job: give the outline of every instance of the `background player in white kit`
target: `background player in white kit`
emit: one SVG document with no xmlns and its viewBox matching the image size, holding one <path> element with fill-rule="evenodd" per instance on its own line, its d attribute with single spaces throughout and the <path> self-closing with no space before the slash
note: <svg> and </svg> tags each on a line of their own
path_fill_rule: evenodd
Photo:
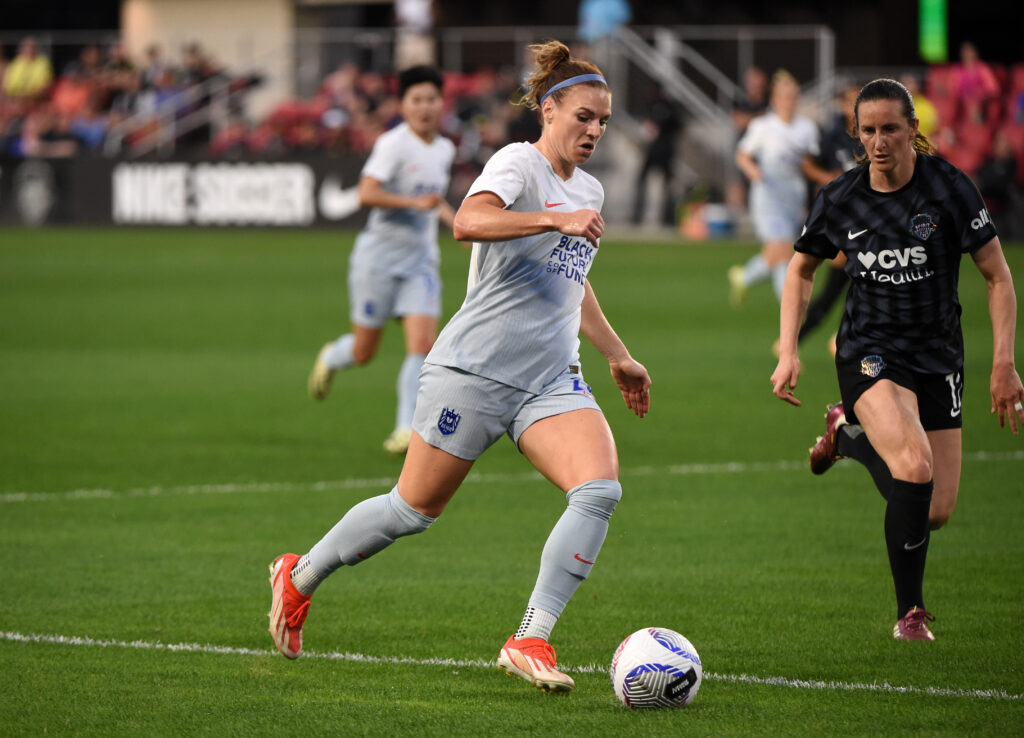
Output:
<svg viewBox="0 0 1024 738">
<path fill-rule="evenodd" d="M 407 352 L 397 379 L 398 405 L 394 430 L 384 443 L 385 450 L 400 455 L 408 449 L 420 368 L 436 337 L 441 308 L 441 283 L 439 274 L 438 219 L 450 227 L 455 213 L 445 200 L 455 148 L 451 141 L 438 133 L 442 109 L 442 75 L 431 66 L 417 66 L 399 73 L 399 90 L 403 123 L 379 137 L 362 171 L 359 187 L 360 205 L 372 207 L 367 225 L 357 238 L 351 257 L 348 278 L 352 331 L 321 347 L 308 381 L 311 397 L 322 401 L 329 393 L 334 372 L 371 361 L 376 353 L 386 321 L 395 316 L 402 321 Z"/>
<path fill-rule="evenodd" d="M 571 58 L 566 45 L 552 41 L 532 47 L 538 65 L 527 83 L 526 104 L 541 111 L 542 133 L 536 144 L 513 143 L 494 155 L 470 190 L 455 219 L 456 239 L 477 241 L 466 301 L 442 332 L 423 368 L 410 447 L 398 483 L 390 492 L 357 504 L 304 556 L 283 553 L 271 565 L 272 604 L 269 630 L 283 655 L 294 659 L 301 649 L 302 627 L 314 588 L 340 566 L 357 564 L 404 536 L 425 531 L 447 505 L 477 458 L 506 432 L 530 462 L 566 494 L 568 505 L 544 545 L 538 578 L 519 628 L 502 647 L 497 665 L 544 690 L 570 691 L 574 680 L 556 668 L 555 652 L 548 642 L 552 627 L 596 560 L 621 493 L 615 444 L 609 427 L 581 373 L 578 352 L 580 332 L 608 359 L 611 373 L 628 407 L 641 418 L 648 412 L 650 379 L 645 368 L 633 359 L 604 316 L 586 278 L 603 232 L 603 190 L 599 182 L 576 167 L 589 159 L 604 132 L 611 110 L 611 93 L 595 65 Z"/>
<path fill-rule="evenodd" d="M 762 251 L 744 264 L 729 269 L 730 298 L 735 306 L 741 305 L 748 287 L 771 277 L 776 295 L 780 300 L 793 242 L 798 235 L 806 212 L 807 188 L 805 176 L 820 184 L 830 182 L 831 176 L 811 160 L 819 154 L 819 134 L 816 124 L 808 118 L 797 114 L 800 92 L 796 80 L 783 69 L 773 75 L 770 99 L 771 111 L 752 120 L 738 146 L 736 164 L 751 182 L 749 208 L 757 237 L 762 243 Z"/>
</svg>

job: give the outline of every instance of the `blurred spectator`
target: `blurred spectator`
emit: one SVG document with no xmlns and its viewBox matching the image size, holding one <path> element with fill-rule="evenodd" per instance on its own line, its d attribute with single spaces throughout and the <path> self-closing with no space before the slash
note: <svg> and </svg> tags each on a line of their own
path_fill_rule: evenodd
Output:
<svg viewBox="0 0 1024 738">
<path fill-rule="evenodd" d="M 161 57 L 160 47 L 155 43 L 146 48 L 145 57 L 145 63 L 141 71 L 142 79 L 142 87 L 145 89 L 155 87 L 159 79 L 163 76 L 164 72 L 167 68 Z"/>
<path fill-rule="evenodd" d="M 977 49 L 972 42 L 964 42 L 960 48 L 961 63 L 953 67 L 953 87 L 959 103 L 962 116 L 979 123 L 986 120 L 986 107 L 989 102 L 995 100 L 999 93 L 999 85 L 995 75 L 990 66 L 980 59 Z"/>
<path fill-rule="evenodd" d="M 95 45 L 87 45 L 80 51 L 78 59 L 72 61 L 67 64 L 62 72 L 62 76 L 74 76 L 93 86 L 96 90 L 102 90 L 104 82 L 103 61 L 99 47 Z"/>
<path fill-rule="evenodd" d="M 995 134 L 992 152 L 982 164 L 974 178 L 993 215 L 998 215 L 1008 210 L 1013 202 L 1016 188 L 1017 160 L 1014 150 L 1008 137 L 1001 131 Z"/>
<path fill-rule="evenodd" d="M 102 68 L 103 83 L 107 92 L 106 107 L 111 106 L 116 98 L 128 91 L 137 91 L 138 87 L 139 73 L 127 55 L 122 44 L 116 42 L 108 49 L 107 58 Z"/>
<path fill-rule="evenodd" d="M 434 0 L 394 0 L 395 25 L 397 33 L 394 63 L 396 69 L 401 70 L 418 65 L 432 65 L 435 61 L 435 55 L 433 31 L 437 12 Z"/>
<path fill-rule="evenodd" d="M 768 108 L 768 99 L 769 81 L 766 72 L 758 66 L 752 66 L 745 70 L 743 77 L 743 89 L 733 102 L 731 117 L 736 141 L 743 137 L 751 120 L 765 113 Z M 730 163 L 729 176 L 726 185 L 725 199 L 730 208 L 738 212 L 746 211 L 748 182 L 742 172 L 734 163 Z"/>
<path fill-rule="evenodd" d="M 88 99 L 82 109 L 71 119 L 70 131 L 86 151 L 96 152 L 102 149 L 109 125 L 108 117 L 100 108 L 98 96 L 94 95 Z"/>
<path fill-rule="evenodd" d="M 765 71 L 757 66 L 751 66 L 745 71 L 743 79 L 743 91 L 733 102 L 731 116 L 734 128 L 738 136 L 741 137 L 752 119 L 766 112 L 768 105 L 768 77 Z"/>
<path fill-rule="evenodd" d="M 4 93 L 9 97 L 35 99 L 41 98 L 48 90 L 53 80 L 53 71 L 49 58 L 39 54 L 37 42 L 30 36 L 20 42 L 18 53 L 7 66 L 4 73 L 3 84 Z"/>
<path fill-rule="evenodd" d="M 830 126 L 824 130 L 820 145 L 820 155 L 817 163 L 830 173 L 830 179 L 856 166 L 858 157 L 865 155 L 864 149 L 858 138 L 853 135 L 855 122 L 854 113 L 855 102 L 860 90 L 860 85 L 852 83 L 845 86 L 837 101 L 839 110 L 835 115 Z"/>
<path fill-rule="evenodd" d="M 923 92 L 916 76 L 911 74 L 906 74 L 901 77 L 900 81 L 907 89 L 911 93 L 916 113 L 919 123 L 919 130 L 924 136 L 929 138 L 934 134 L 940 123 L 936 108 Z"/>
<path fill-rule="evenodd" d="M 659 171 L 662 176 L 662 192 L 659 221 L 664 226 L 673 227 L 675 223 L 675 212 L 677 197 L 675 190 L 675 167 L 677 138 L 682 126 L 682 117 L 678 108 L 665 98 L 663 91 L 659 87 L 648 108 L 648 117 L 642 124 L 648 141 L 643 162 L 636 181 L 632 217 L 632 223 L 637 224 L 642 222 L 646 208 L 647 180 L 652 172 Z"/>
<path fill-rule="evenodd" d="M 90 98 L 100 94 L 98 85 L 84 74 L 82 66 L 70 65 L 56 82 L 50 101 L 50 105 L 56 112 L 73 116 L 79 114 L 85 107 Z"/>
<path fill-rule="evenodd" d="M 11 154 L 21 157 L 71 157 L 78 151 L 78 142 L 70 131 L 70 119 L 65 116 L 56 116 L 48 110 L 42 109 L 28 115 L 22 122 L 20 137 L 12 144 Z"/>
<path fill-rule="evenodd" d="M 588 44 L 592 44 L 598 40 L 614 36 L 619 28 L 629 23 L 632 18 L 631 8 L 626 0 L 582 0 L 579 6 L 578 17 L 580 38 Z"/>
</svg>

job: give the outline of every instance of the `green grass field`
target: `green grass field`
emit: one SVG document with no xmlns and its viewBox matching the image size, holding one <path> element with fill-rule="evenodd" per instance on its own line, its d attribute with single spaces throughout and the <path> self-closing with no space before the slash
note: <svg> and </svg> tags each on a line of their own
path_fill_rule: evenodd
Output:
<svg viewBox="0 0 1024 738">
<path fill-rule="evenodd" d="M 375 364 L 340 376 L 327 403 L 316 404 L 305 395 L 306 375 L 321 344 L 347 328 L 345 272 L 352 235 L 320 231 L 6 230 L 0 242 L 0 546 L 5 575 L 0 615 L 0 734 L 210 735 L 1008 735 L 1024 733 L 1024 437 L 1014 437 L 989 414 L 990 331 L 982 279 L 966 258 L 961 283 L 967 349 L 964 462 L 960 504 L 950 525 L 932 538 L 925 591 L 938 640 L 932 644 L 893 642 L 894 602 L 882 534 L 883 503 L 863 468 L 844 462 L 820 479 L 806 471 L 805 455 L 837 390 L 825 343 L 837 315 L 805 347 L 801 410 L 784 405 L 769 393 L 778 308 L 768 285 L 754 290 L 742 312 L 727 303 L 725 270 L 754 252 L 754 245 L 606 242 L 590 277 L 608 317 L 653 377 L 652 413 L 642 421 L 627 413 L 597 353 L 584 349 L 584 369 L 617 434 L 625 493 L 596 570 L 571 603 L 551 638 L 579 686 L 570 696 L 543 694 L 493 668 L 499 648 L 521 618 L 545 537 L 564 506 L 562 495 L 535 475 L 506 439 L 488 451 L 440 521 L 427 534 L 402 541 L 362 566 L 340 571 L 318 591 L 306 628 L 306 656 L 293 663 L 276 654 L 267 632 L 266 564 L 281 551 L 305 552 L 356 500 L 389 490 L 401 466 L 379 448 L 394 419 L 394 382 L 402 351 L 398 326 L 390 330 Z M 693 705 L 684 711 L 633 713 L 614 700 L 605 669 L 621 638 L 649 624 L 670 627 L 687 635 L 703 657 L 706 678 Z M 461 303 L 468 251 L 443 244 L 446 316 Z M 1024 250 L 1008 247 L 1008 259 L 1022 283 Z"/>
</svg>

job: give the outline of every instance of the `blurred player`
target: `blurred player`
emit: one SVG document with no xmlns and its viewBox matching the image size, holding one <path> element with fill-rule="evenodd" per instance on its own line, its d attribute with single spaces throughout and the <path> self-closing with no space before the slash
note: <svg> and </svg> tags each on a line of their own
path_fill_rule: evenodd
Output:
<svg viewBox="0 0 1024 738">
<path fill-rule="evenodd" d="M 435 339 L 441 308 L 441 284 L 439 272 L 438 219 L 450 227 L 455 213 L 445 200 L 455 148 L 450 140 L 439 134 L 442 105 L 442 75 L 434 68 L 420 65 L 399 73 L 399 91 L 403 123 L 379 137 L 362 171 L 359 187 L 360 205 L 372 207 L 367 224 L 357 238 L 350 259 L 348 280 L 352 331 L 321 347 L 308 381 L 309 394 L 318 401 L 327 398 L 335 371 L 371 362 L 377 351 L 385 324 L 392 316 L 401 319 L 405 337 L 406 354 L 397 381 L 398 405 L 394 430 L 384 443 L 386 451 L 403 455 L 409 446 L 419 370 Z"/>
<path fill-rule="evenodd" d="M 976 187 L 964 173 L 930 153 L 931 145 L 919 132 L 911 95 L 898 81 L 873 80 L 861 90 L 855 104 L 856 128 L 869 160 L 823 188 L 815 200 L 787 276 L 780 317 L 781 357 L 771 379 L 776 396 L 799 407 L 793 392 L 800 374 L 796 335 L 811 292 L 815 270 L 822 260 L 845 251 L 851 284 L 837 342 L 836 363 L 842 402 L 828 409 L 825 434 L 811 450 L 811 471 L 823 474 L 841 454 L 865 463 L 887 504 L 884 531 L 897 600 L 897 620 L 892 636 L 902 640 L 935 640 L 927 624 L 935 618 L 925 609 L 922 588 L 930 532 L 948 522 L 957 501 L 962 457 L 961 403 L 964 380 L 964 354 L 957 289 L 961 254 L 969 253 L 987 283 L 994 344 L 990 394 L 1001 427 L 1007 415 L 1014 435 L 1024 420 L 1024 388 L 1014 366 L 1016 300 L 1011 275 L 984 203 Z"/>
<path fill-rule="evenodd" d="M 773 74 L 770 97 L 771 111 L 753 119 L 739 143 L 736 158 L 737 165 L 751 183 L 749 207 L 757 236 L 762 243 L 762 250 L 745 264 L 731 267 L 728 273 L 731 303 L 738 307 L 743 303 L 748 287 L 771 277 L 776 294 L 780 298 L 793 242 L 798 234 L 806 210 L 807 190 L 805 175 L 824 185 L 829 177 L 817 167 L 809 166 L 807 155 L 818 156 L 818 128 L 812 120 L 797 114 L 800 91 L 796 80 L 784 69 Z"/>
<path fill-rule="evenodd" d="M 864 157 L 864 149 L 855 134 L 854 106 L 860 87 L 852 84 L 845 87 L 839 98 L 840 111 L 836 116 L 833 124 L 823 135 L 820 148 L 820 160 L 804 166 L 819 167 L 824 174 L 817 179 L 821 185 L 856 166 L 859 158 Z M 820 324 L 843 295 L 848 282 L 845 269 L 846 259 L 842 252 L 830 261 L 825 286 L 808 306 L 806 318 L 797 337 L 800 343 Z M 830 352 L 834 357 L 836 335 L 832 335 L 828 342 Z M 826 182 L 820 182 L 825 176 Z"/>
<path fill-rule="evenodd" d="M 314 589 L 336 569 L 360 563 L 403 536 L 425 531 L 445 508 L 478 457 L 506 432 L 532 465 L 566 494 L 567 508 L 551 532 L 541 555 L 539 575 L 520 626 L 500 650 L 499 667 L 545 690 L 572 691 L 573 678 L 558 670 L 549 635 L 565 606 L 594 565 L 621 494 L 616 447 L 610 428 L 581 372 L 578 353 L 580 332 L 608 359 L 611 373 L 628 407 L 640 418 L 648 412 L 650 379 L 645 368 L 633 359 L 605 318 L 587 278 L 604 230 L 602 185 L 577 167 L 588 161 L 605 131 L 611 111 L 611 94 L 596 65 L 573 58 L 564 43 L 551 41 L 533 47 L 537 66 L 527 82 L 526 104 L 540 111 L 543 132 L 536 144 L 512 143 L 495 154 L 473 184 L 455 219 L 455 238 L 475 241 L 469 288 L 463 305 L 443 330 L 422 371 L 411 443 L 397 485 L 388 493 L 356 504 L 305 556 L 284 553 L 271 564 L 272 604 L 269 627 L 279 651 L 294 659 L 301 649 L 302 627 Z"/>
</svg>

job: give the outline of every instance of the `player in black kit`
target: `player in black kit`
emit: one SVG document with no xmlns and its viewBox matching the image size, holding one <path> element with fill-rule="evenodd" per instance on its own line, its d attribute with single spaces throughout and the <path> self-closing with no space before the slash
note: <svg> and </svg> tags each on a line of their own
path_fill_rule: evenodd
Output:
<svg viewBox="0 0 1024 738">
<path fill-rule="evenodd" d="M 796 337 L 810 297 L 815 270 L 822 260 L 844 252 L 851 284 L 837 342 L 836 363 L 842 402 L 828 409 L 825 434 L 811 450 L 811 471 L 823 473 L 842 455 L 864 462 L 887 503 L 884 530 L 898 606 L 894 637 L 903 640 L 935 640 L 927 625 L 935 618 L 924 607 L 922 585 L 930 532 L 947 522 L 956 504 L 961 468 L 961 398 L 963 386 L 963 344 L 957 288 L 961 255 L 968 252 L 986 281 L 994 342 L 990 396 L 1001 427 L 1007 416 L 1014 435 L 1024 422 L 1024 388 L 1014 366 L 1016 302 L 1011 275 L 979 191 L 962 171 L 930 154 L 930 143 L 919 133 L 911 94 L 898 81 L 873 80 L 858 93 L 855 109 L 856 129 L 868 160 L 825 186 L 815 200 L 788 271 L 781 306 L 779 363 L 771 378 L 775 395 L 796 406 L 801 404 L 793 394 L 800 372 Z"/>
</svg>

